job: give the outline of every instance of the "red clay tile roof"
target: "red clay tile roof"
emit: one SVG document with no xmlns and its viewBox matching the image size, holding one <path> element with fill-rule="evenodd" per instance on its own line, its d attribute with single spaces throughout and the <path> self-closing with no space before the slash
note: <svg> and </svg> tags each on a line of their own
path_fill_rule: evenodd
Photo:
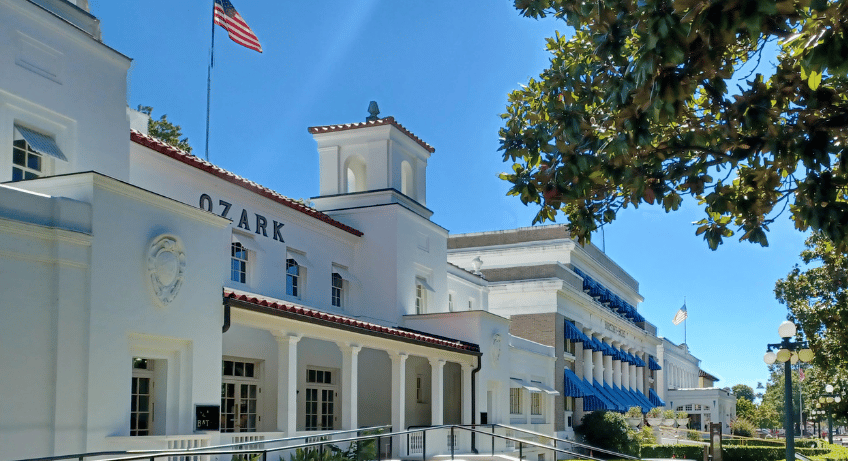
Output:
<svg viewBox="0 0 848 461">
<path fill-rule="evenodd" d="M 281 204 L 310 216 L 357 236 L 363 236 L 362 232 L 335 220 L 323 213 L 268 188 L 223 169 L 193 155 L 189 154 L 158 139 L 131 129 L 131 141 L 151 149 L 183 163 L 201 170 Z"/>
<path fill-rule="evenodd" d="M 453 340 L 405 330 L 397 328 L 388 327 L 347 317 L 298 306 L 284 304 L 282 301 L 244 292 L 240 292 L 232 289 L 224 288 L 223 293 L 224 300 L 233 299 L 259 306 L 328 322 L 346 326 L 352 329 L 362 329 L 364 333 L 374 332 L 397 337 L 415 342 L 420 342 L 459 350 L 479 353 L 480 349 L 478 345 L 457 340 Z"/>
<path fill-rule="evenodd" d="M 708 379 L 714 381 L 719 381 L 719 379 L 718 378 L 703 370 L 699 370 L 699 377 L 707 378 Z"/>
<path fill-rule="evenodd" d="M 318 134 L 342 131 L 354 129 L 378 126 L 392 125 L 431 153 L 435 152 L 434 148 L 415 135 L 399 123 L 395 121 L 394 117 L 389 116 L 378 120 L 338 125 L 332 125 L 309 127 L 308 130 L 311 134 Z"/>
</svg>

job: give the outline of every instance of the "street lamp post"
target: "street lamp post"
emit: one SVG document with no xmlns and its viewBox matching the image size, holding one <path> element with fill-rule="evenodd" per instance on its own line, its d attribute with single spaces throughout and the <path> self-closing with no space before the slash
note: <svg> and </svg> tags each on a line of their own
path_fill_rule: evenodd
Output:
<svg viewBox="0 0 848 461">
<path fill-rule="evenodd" d="M 776 362 L 784 363 L 785 387 L 785 415 L 786 451 L 786 461 L 794 461 L 795 456 L 794 449 L 794 426 L 792 414 L 793 404 L 791 382 L 791 365 L 799 361 L 810 362 L 813 357 L 813 352 L 809 349 L 806 341 L 790 341 L 796 334 L 797 328 L 793 322 L 786 320 L 778 328 L 778 334 L 782 339 L 781 343 L 767 345 L 767 351 L 764 357 L 764 362 L 770 365 Z M 778 349 L 776 354 L 772 349 Z"/>
<path fill-rule="evenodd" d="M 827 405 L 833 403 L 841 403 L 841 395 L 834 394 L 834 387 L 828 383 L 825 388 L 826 393 L 820 396 L 816 405 L 817 408 L 822 408 L 822 405 Z M 828 441 L 831 445 L 833 443 L 832 422 L 832 409 L 828 407 L 826 411 L 828 422 Z"/>
</svg>

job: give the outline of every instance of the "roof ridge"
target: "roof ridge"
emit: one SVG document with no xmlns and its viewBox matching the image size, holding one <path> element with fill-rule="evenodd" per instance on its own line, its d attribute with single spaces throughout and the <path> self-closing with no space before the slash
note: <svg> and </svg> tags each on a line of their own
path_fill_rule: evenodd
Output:
<svg viewBox="0 0 848 461">
<path fill-rule="evenodd" d="M 458 340 L 415 331 L 407 331 L 399 327 L 390 327 L 371 322 L 361 320 L 348 316 L 326 312 L 312 308 L 293 304 L 286 304 L 283 300 L 225 287 L 222 294 L 225 299 L 234 299 L 268 308 L 319 319 L 326 321 L 400 337 L 435 344 L 440 346 L 475 352 L 479 352 L 479 345 L 465 342 Z"/>
<path fill-rule="evenodd" d="M 308 127 L 308 131 L 312 134 L 319 134 L 343 131 L 362 128 L 390 125 L 395 127 L 411 139 L 427 150 L 431 154 L 435 152 L 435 148 L 417 136 L 405 127 L 396 121 L 393 116 L 389 116 L 378 119 L 362 122 L 358 122 L 342 124 L 316 126 Z"/>
<path fill-rule="evenodd" d="M 361 231 L 344 224 L 317 210 L 271 189 L 215 165 L 194 155 L 172 146 L 157 138 L 140 132 L 134 129 L 130 129 L 131 141 L 193 167 L 213 175 L 258 194 L 278 203 L 322 221 L 356 236 L 364 235 Z"/>
</svg>

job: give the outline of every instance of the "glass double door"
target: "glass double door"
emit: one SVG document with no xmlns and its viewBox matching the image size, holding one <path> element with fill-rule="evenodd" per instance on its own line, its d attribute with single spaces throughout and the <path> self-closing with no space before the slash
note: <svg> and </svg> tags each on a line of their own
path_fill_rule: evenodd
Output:
<svg viewBox="0 0 848 461">
<path fill-rule="evenodd" d="M 256 432 L 258 419 L 257 410 L 257 397 L 258 391 L 257 384 L 253 383 L 234 381 L 224 381 L 222 385 L 221 408 L 221 419 L 220 432 Z"/>
<path fill-rule="evenodd" d="M 306 387 L 306 393 L 305 430 L 333 430 L 335 427 L 335 397 L 336 393 L 334 388 L 322 387 Z"/>
</svg>

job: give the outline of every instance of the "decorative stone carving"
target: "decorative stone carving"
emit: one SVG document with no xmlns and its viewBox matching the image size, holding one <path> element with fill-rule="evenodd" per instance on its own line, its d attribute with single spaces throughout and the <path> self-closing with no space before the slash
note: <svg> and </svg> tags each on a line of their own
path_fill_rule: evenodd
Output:
<svg viewBox="0 0 848 461">
<path fill-rule="evenodd" d="M 493 335 L 492 339 L 490 355 L 491 355 L 491 360 L 493 365 L 497 365 L 499 361 L 501 352 L 501 336 L 497 333 Z"/>
<path fill-rule="evenodd" d="M 162 305 L 168 305 L 177 295 L 184 280 L 184 275 L 186 260 L 182 244 L 176 236 L 163 235 L 153 239 L 147 254 L 147 261 L 148 277 L 150 281 L 154 296 Z"/>
</svg>

